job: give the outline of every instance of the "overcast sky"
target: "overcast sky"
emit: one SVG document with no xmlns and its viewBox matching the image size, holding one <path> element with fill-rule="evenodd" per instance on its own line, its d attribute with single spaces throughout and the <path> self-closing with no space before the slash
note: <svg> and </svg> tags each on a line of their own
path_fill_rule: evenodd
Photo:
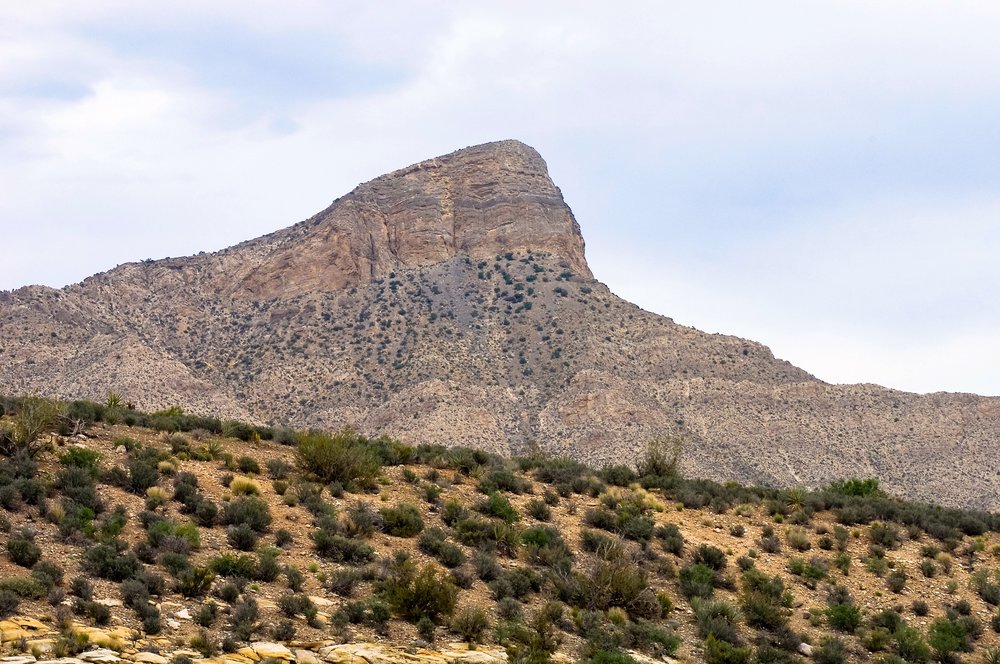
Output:
<svg viewBox="0 0 1000 664">
<path fill-rule="evenodd" d="M 218 249 L 307 218 L 361 182 L 393 169 L 470 144 L 518 137 L 540 151 L 581 224 L 593 273 L 621 296 L 681 323 L 762 341 L 780 356 L 831 382 L 873 382 L 919 392 L 945 390 L 1000 395 L 1000 2 L 923 1 L 653 2 L 340 2 L 300 1 L 32 2 L 0 4 L 0 290 L 36 283 L 59 287 L 121 263 Z"/>
</svg>

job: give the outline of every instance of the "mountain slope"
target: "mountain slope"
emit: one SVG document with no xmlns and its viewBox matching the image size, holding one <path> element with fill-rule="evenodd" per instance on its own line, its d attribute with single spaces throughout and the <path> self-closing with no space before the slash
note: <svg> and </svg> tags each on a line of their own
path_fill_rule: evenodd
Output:
<svg viewBox="0 0 1000 664">
<path fill-rule="evenodd" d="M 763 345 L 734 337 L 706 334 L 630 305 L 594 279 L 587 266 L 579 227 L 537 152 L 521 143 L 507 141 L 469 148 L 389 174 L 360 186 L 308 221 L 216 253 L 123 266 L 60 290 L 31 287 L 0 295 L 0 376 L 6 391 L 101 399 L 111 389 L 149 410 L 179 403 L 188 410 L 305 426 L 337 427 L 345 423 L 419 442 L 474 445 L 507 454 L 534 446 L 597 464 L 633 460 L 653 434 L 676 431 L 688 441 L 684 456 L 687 472 L 719 480 L 818 485 L 843 476 L 879 476 L 888 489 L 911 497 L 979 507 L 1000 507 L 996 440 L 1000 425 L 1000 399 L 954 394 L 915 395 L 868 385 L 832 386 L 777 358 Z"/>
</svg>

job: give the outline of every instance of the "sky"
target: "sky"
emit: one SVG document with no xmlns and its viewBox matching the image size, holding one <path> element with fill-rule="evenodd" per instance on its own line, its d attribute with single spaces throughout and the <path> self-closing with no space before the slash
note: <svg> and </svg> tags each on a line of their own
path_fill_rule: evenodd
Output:
<svg viewBox="0 0 1000 664">
<path fill-rule="evenodd" d="M 593 273 L 619 295 L 687 326 L 759 340 L 779 356 L 830 382 L 875 383 L 915 392 L 957 391 L 1000 396 L 1000 2 L 970 0 L 627 2 L 349 2 L 236 0 L 147 2 L 33 0 L 0 4 L 0 290 L 36 283 L 59 288 L 124 262 L 220 249 L 306 219 L 361 182 L 416 161 L 487 141 L 516 137 L 539 150 L 580 223 Z"/>
</svg>

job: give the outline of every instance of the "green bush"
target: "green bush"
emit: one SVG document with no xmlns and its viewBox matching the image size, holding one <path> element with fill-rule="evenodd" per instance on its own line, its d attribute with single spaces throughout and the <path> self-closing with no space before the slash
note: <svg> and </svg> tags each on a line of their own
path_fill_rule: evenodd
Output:
<svg viewBox="0 0 1000 664">
<path fill-rule="evenodd" d="M 236 577 L 246 579 L 254 578 L 256 571 L 256 561 L 252 556 L 244 554 L 242 555 L 237 555 L 229 553 L 224 553 L 214 558 L 208 566 L 217 574 L 224 577 Z"/>
<path fill-rule="evenodd" d="M 965 625 L 957 620 L 953 620 L 946 618 L 939 618 L 932 623 L 928 631 L 927 641 L 940 661 L 948 661 L 952 653 L 969 649 L 967 638 L 968 634 Z"/>
<path fill-rule="evenodd" d="M 419 570 L 409 558 L 401 557 L 393 561 L 387 578 L 379 584 L 380 595 L 397 615 L 410 622 L 415 623 L 424 618 L 437 622 L 441 616 L 451 616 L 454 611 L 458 589 L 447 576 L 438 572 L 432 565 L 428 565 Z"/>
<path fill-rule="evenodd" d="M 0 578 L 0 591 L 9 591 L 16 595 L 22 599 L 41 599 L 45 597 L 47 593 L 47 587 L 31 576 L 14 576 Z"/>
<path fill-rule="evenodd" d="M 915 664 L 922 664 L 929 661 L 931 653 L 919 630 L 904 625 L 897 628 L 893 635 L 896 643 L 896 652 L 907 662 Z"/>
<path fill-rule="evenodd" d="M 752 655 L 751 649 L 747 647 L 739 647 L 717 637 L 713 634 L 709 634 L 704 643 L 704 660 L 709 664 L 750 664 Z"/>
<path fill-rule="evenodd" d="M 62 567 L 57 564 L 47 560 L 39 560 L 32 568 L 31 573 L 32 577 L 47 588 L 51 589 L 55 586 L 61 585 L 64 577 L 64 571 Z"/>
<path fill-rule="evenodd" d="M 272 520 L 267 503 L 262 499 L 256 496 L 240 496 L 227 503 L 223 509 L 220 520 L 225 525 L 237 525 L 244 524 L 258 534 L 266 532 Z"/>
<path fill-rule="evenodd" d="M 12 562 L 26 568 L 31 568 L 41 559 L 41 550 L 34 540 L 34 533 L 26 528 L 20 531 L 11 535 L 7 543 L 8 556 Z"/>
<path fill-rule="evenodd" d="M 371 560 L 375 557 L 375 553 L 371 546 L 362 541 L 354 540 L 324 529 L 318 529 L 311 532 L 309 536 L 313 541 L 315 549 L 321 557 L 337 562 L 352 564 L 362 564 Z"/>
<path fill-rule="evenodd" d="M 489 621 L 486 611 L 480 607 L 466 607 L 457 612 L 451 620 L 450 627 L 454 632 L 462 637 L 466 642 L 475 644 L 480 642 L 483 634 L 489 627 Z"/>
<path fill-rule="evenodd" d="M 400 537 L 414 537 L 423 530 L 424 524 L 418 509 L 412 505 L 404 503 L 380 510 L 383 531 L 390 535 Z"/>
<path fill-rule="evenodd" d="M 261 470 L 259 463 L 251 457 L 245 455 L 239 457 L 236 462 L 236 466 L 239 471 L 245 474 L 260 474 Z"/>
<path fill-rule="evenodd" d="M 234 548 L 241 551 L 251 551 L 256 547 L 258 539 L 257 533 L 247 523 L 239 523 L 241 524 L 230 526 L 227 530 L 227 542 Z"/>
<path fill-rule="evenodd" d="M 97 451 L 78 447 L 72 447 L 59 457 L 60 464 L 77 467 L 89 471 L 95 478 L 99 473 L 99 465 L 100 455 Z"/>
<path fill-rule="evenodd" d="M 20 597 L 15 593 L 6 589 L 0 589 L 0 618 L 5 618 L 17 612 L 20 602 Z"/>
<path fill-rule="evenodd" d="M 87 571 L 101 578 L 119 582 L 132 577 L 139 571 L 141 564 L 134 554 L 125 550 L 124 543 L 117 542 L 110 544 L 97 544 L 88 549 L 84 556 L 84 566 Z"/>
<path fill-rule="evenodd" d="M 687 564 L 680 569 L 679 576 L 681 592 L 689 599 L 695 597 L 710 598 L 713 594 L 716 581 L 716 572 L 707 566 L 699 563 Z"/>
<path fill-rule="evenodd" d="M 838 637 L 823 637 L 819 647 L 813 649 L 813 659 L 819 664 L 843 664 L 848 661 L 848 655 L 846 647 L 843 642 Z"/>
<path fill-rule="evenodd" d="M 499 518 L 507 523 L 514 523 L 520 519 L 520 515 L 513 507 L 508 499 L 497 491 L 494 491 L 489 494 L 487 499 L 478 505 L 477 510 L 485 515 Z"/>
<path fill-rule="evenodd" d="M 368 484 L 374 481 L 381 469 L 380 461 L 374 449 L 365 438 L 348 427 L 332 435 L 314 431 L 298 435 L 297 458 L 302 469 L 316 476 L 324 482 L 339 482 L 345 485 L 356 482 Z"/>
<path fill-rule="evenodd" d="M 11 456 L 21 451 L 33 456 L 38 450 L 37 440 L 42 434 L 55 428 L 59 418 L 65 411 L 65 407 L 58 402 L 40 397 L 29 396 L 20 399 L 9 423 L 4 422 L 0 430 L 0 450 L 4 455 Z"/>
<path fill-rule="evenodd" d="M 759 629 L 775 630 L 785 627 L 788 621 L 788 612 L 786 607 L 792 599 L 786 593 L 783 580 L 778 576 L 769 577 L 757 570 L 749 569 L 743 575 L 742 586 L 740 594 L 740 606 L 747 624 L 751 627 Z"/>
<path fill-rule="evenodd" d="M 461 548 L 450 542 L 446 541 L 446 535 L 444 531 L 435 527 L 426 531 L 421 535 L 419 546 L 422 551 L 436 557 L 446 568 L 457 568 L 465 562 L 465 555 Z"/>
<path fill-rule="evenodd" d="M 741 617 L 736 607 L 723 600 L 704 600 L 696 599 L 691 602 L 695 612 L 695 618 L 698 629 L 699 636 L 706 639 L 710 635 L 734 645 L 739 645 L 740 641 L 738 627 Z"/>
<path fill-rule="evenodd" d="M 854 633 L 860 625 L 862 619 L 861 614 L 858 608 L 852 604 L 838 604 L 829 605 L 826 610 L 826 615 L 828 623 L 834 629 L 847 633 Z"/>
<path fill-rule="evenodd" d="M 540 521 L 549 521 L 552 516 L 552 510 L 544 500 L 533 499 L 527 503 L 526 507 L 528 514 L 533 518 Z"/>
<path fill-rule="evenodd" d="M 211 588 L 215 575 L 209 567 L 190 567 L 180 572 L 177 577 L 177 592 L 188 598 L 196 598 L 205 596 Z"/>
</svg>

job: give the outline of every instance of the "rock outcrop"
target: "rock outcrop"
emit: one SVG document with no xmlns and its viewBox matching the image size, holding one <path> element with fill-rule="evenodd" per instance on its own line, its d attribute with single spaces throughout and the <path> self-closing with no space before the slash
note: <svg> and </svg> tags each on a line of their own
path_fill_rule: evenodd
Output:
<svg viewBox="0 0 1000 664">
<path fill-rule="evenodd" d="M 636 460 L 653 434 L 676 431 L 687 440 L 683 466 L 689 473 L 719 480 L 818 486 L 848 476 L 878 476 L 888 489 L 912 497 L 968 506 L 1000 508 L 1000 457 L 996 455 L 1000 399 L 960 394 L 915 395 L 870 385 L 828 385 L 773 355 L 765 346 L 742 338 L 702 333 L 628 304 L 594 279 L 587 265 L 580 229 L 536 151 L 513 140 L 469 148 L 388 174 L 362 185 L 310 220 L 216 253 L 124 265 L 60 290 L 34 286 L 0 294 L 0 379 L 4 391 L 101 400 L 112 389 L 149 411 L 177 404 L 192 412 L 296 426 L 340 427 L 347 422 L 369 432 L 386 432 L 412 443 L 466 444 L 509 453 L 533 446 L 599 464 Z"/>
</svg>

